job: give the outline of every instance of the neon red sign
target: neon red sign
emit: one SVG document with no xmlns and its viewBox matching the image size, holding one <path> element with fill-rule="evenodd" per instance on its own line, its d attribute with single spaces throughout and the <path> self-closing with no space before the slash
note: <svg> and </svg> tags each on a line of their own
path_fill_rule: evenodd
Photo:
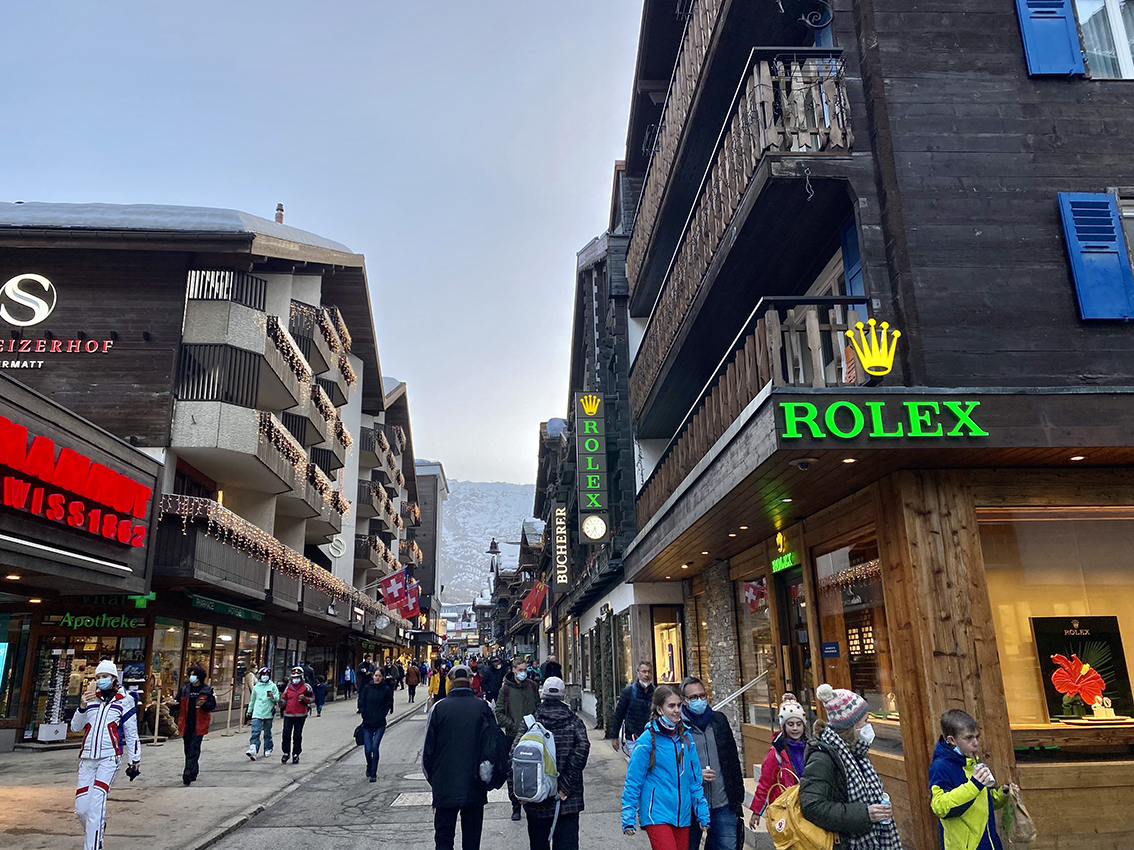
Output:
<svg viewBox="0 0 1134 850">
<path fill-rule="evenodd" d="M 33 436 L 30 443 L 27 428 L 0 416 L 0 464 L 23 476 L 7 475 L 3 481 L 3 505 L 42 517 L 112 540 L 138 547 L 145 546 L 146 525 L 133 521 L 145 517 L 147 506 L 153 494 L 152 488 L 104 466 L 69 448 L 62 448 L 57 455 L 54 440 L 41 436 Z"/>
</svg>

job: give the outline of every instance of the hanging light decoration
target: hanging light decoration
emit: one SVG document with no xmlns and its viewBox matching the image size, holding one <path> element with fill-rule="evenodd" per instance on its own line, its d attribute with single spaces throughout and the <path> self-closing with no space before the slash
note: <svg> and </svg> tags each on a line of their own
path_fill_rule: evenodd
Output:
<svg viewBox="0 0 1134 850">
<path fill-rule="evenodd" d="M 341 445 L 349 452 L 353 450 L 354 440 L 349 431 L 341 420 L 337 420 L 334 425 L 334 435 Z"/>
<path fill-rule="evenodd" d="M 259 429 L 260 439 L 269 443 L 293 466 L 296 476 L 302 480 L 305 476 L 308 459 L 305 450 L 275 417 L 271 412 L 261 411 L 259 415 Z"/>
<path fill-rule="evenodd" d="M 336 306 L 331 306 L 325 309 L 327 309 L 342 342 L 343 347 L 347 353 L 351 353 L 352 340 L 340 310 Z"/>
<path fill-rule="evenodd" d="M 356 388 L 357 384 L 357 377 L 345 354 L 341 354 L 338 361 L 338 367 L 341 374 L 349 387 Z"/>
<path fill-rule="evenodd" d="M 267 316 L 267 334 L 291 370 L 299 380 L 302 386 L 310 383 L 314 375 L 307 363 L 305 358 L 287 330 L 276 316 Z"/>
<path fill-rule="evenodd" d="M 333 423 L 338 419 L 338 414 L 334 406 L 324 390 L 317 384 L 311 384 L 311 396 L 316 408 L 322 417 L 329 423 Z"/>
<path fill-rule="evenodd" d="M 332 352 L 338 352 L 340 347 L 339 341 L 335 331 L 333 323 L 329 316 L 326 307 L 317 311 L 317 320 L 320 331 Z"/>
</svg>

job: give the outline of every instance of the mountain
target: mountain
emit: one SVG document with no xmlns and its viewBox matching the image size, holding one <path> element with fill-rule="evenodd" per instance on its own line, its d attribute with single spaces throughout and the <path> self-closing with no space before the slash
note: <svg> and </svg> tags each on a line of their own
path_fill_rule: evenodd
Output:
<svg viewBox="0 0 1134 850">
<path fill-rule="evenodd" d="M 493 537 L 501 547 L 504 565 L 514 565 L 518 557 L 518 546 L 507 545 L 506 541 L 519 541 L 522 521 L 532 518 L 535 486 L 495 482 L 469 482 L 449 479 L 450 493 L 443 510 L 443 540 L 439 569 L 439 583 L 446 587 L 441 599 L 447 603 L 471 602 L 486 585 L 490 557 L 486 552 Z"/>
</svg>

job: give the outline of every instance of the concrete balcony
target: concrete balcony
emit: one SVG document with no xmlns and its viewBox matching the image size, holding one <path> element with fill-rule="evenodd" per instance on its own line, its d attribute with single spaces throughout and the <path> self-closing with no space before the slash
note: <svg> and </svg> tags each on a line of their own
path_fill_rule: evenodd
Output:
<svg viewBox="0 0 1134 850">
<path fill-rule="evenodd" d="M 278 571 L 273 571 L 271 575 L 272 582 L 267 601 L 268 603 L 286 611 L 299 611 L 300 589 L 301 583 L 299 579 L 284 574 Z"/>
<path fill-rule="evenodd" d="M 401 540 L 399 543 L 399 552 L 401 563 L 411 566 L 420 566 L 423 560 L 423 554 L 415 541 L 409 540 Z"/>
<path fill-rule="evenodd" d="M 306 358 L 313 372 L 317 375 L 323 374 L 337 365 L 337 358 L 341 347 L 334 329 L 322 308 L 309 305 L 293 300 L 291 304 L 288 329 Z"/>
<path fill-rule="evenodd" d="M 376 517 L 382 509 L 382 498 L 377 495 L 378 487 L 373 481 L 358 481 L 356 506 L 357 516 L 361 519 L 370 519 Z"/>
<path fill-rule="evenodd" d="M 421 523 L 421 511 L 419 505 L 415 502 L 402 501 L 401 506 L 401 515 L 407 527 L 412 528 L 420 527 Z"/>
<path fill-rule="evenodd" d="M 185 460 L 219 483 L 270 494 L 288 493 L 300 485 L 307 458 L 303 448 L 272 414 L 218 401 L 179 400 L 175 403 L 170 445 Z"/>
<path fill-rule="evenodd" d="M 310 583 L 305 581 L 302 586 L 302 595 L 300 609 L 303 613 L 337 624 L 345 626 L 348 622 L 347 618 L 351 605 L 346 602 L 337 600 L 327 593 Z"/>
<path fill-rule="evenodd" d="M 371 469 L 380 468 L 386 464 L 386 453 L 390 447 L 382 426 L 370 427 L 362 426 L 360 430 L 358 443 L 359 453 L 359 463 L 361 467 Z"/>
<path fill-rule="evenodd" d="M 356 570 L 368 570 L 372 569 L 383 570 L 385 562 L 382 557 L 382 551 L 386 549 L 385 545 L 377 536 L 369 535 L 356 535 L 355 540 L 354 566 Z"/>
</svg>

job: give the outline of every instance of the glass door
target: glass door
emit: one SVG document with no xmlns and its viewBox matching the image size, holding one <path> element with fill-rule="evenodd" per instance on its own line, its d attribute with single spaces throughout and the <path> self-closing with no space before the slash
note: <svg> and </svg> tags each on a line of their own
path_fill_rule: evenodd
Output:
<svg viewBox="0 0 1134 850">
<path fill-rule="evenodd" d="M 783 666 L 786 690 L 796 696 L 805 706 L 811 702 L 814 685 L 808 629 L 808 610 L 803 581 L 802 566 L 779 573 L 776 577 L 781 623 L 781 659 Z"/>
</svg>

